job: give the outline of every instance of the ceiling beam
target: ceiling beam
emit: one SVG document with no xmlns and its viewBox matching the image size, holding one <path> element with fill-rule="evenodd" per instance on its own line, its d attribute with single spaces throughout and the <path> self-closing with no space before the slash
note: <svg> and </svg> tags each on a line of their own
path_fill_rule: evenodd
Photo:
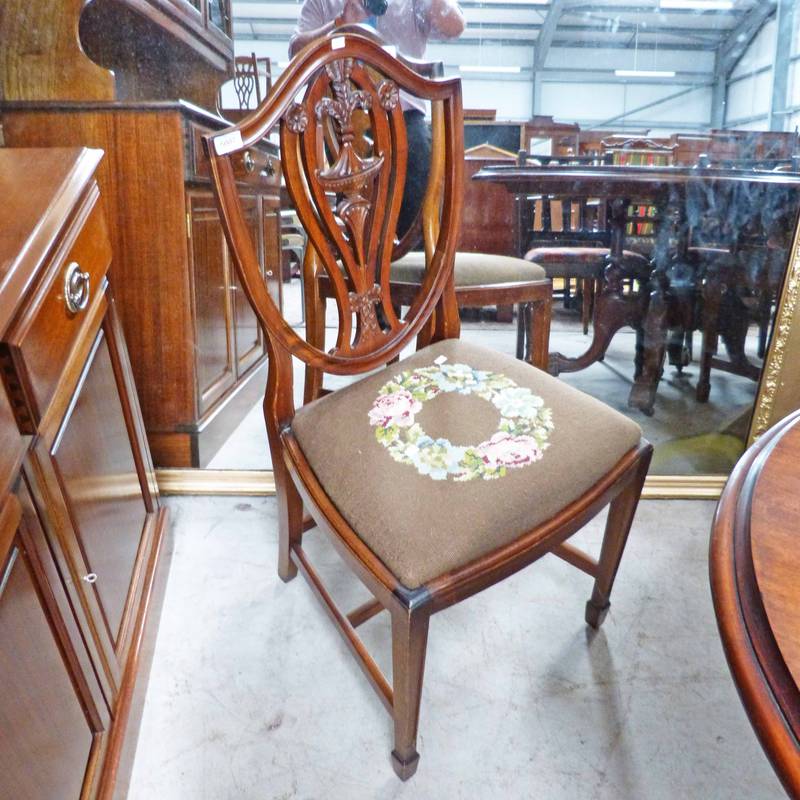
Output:
<svg viewBox="0 0 800 800">
<path fill-rule="evenodd" d="M 545 66 L 548 54 L 554 38 L 558 24 L 566 6 L 566 0 L 553 0 L 542 23 L 541 29 L 534 48 L 533 78 L 532 85 L 532 117 L 541 113 L 542 78 L 542 71 Z"/>
<path fill-rule="evenodd" d="M 544 66 L 560 19 L 566 6 L 566 0 L 553 0 L 541 25 L 541 28 L 536 47 L 534 65 L 536 69 Z"/>
<path fill-rule="evenodd" d="M 761 0 L 744 16 L 736 27 L 728 34 L 720 45 L 717 61 L 717 78 L 726 80 L 749 46 L 771 16 L 776 12 L 777 0 Z"/>
<path fill-rule="evenodd" d="M 540 32 L 538 41 L 542 43 L 539 48 L 545 59 L 550 48 L 557 41 L 562 42 L 570 40 L 566 38 L 569 34 L 598 33 L 606 33 L 601 26 L 583 25 L 560 25 L 555 33 L 560 35 L 560 39 L 551 38 L 548 48 L 544 48 L 542 38 L 545 32 L 543 23 L 506 23 L 468 22 L 466 32 L 480 35 L 481 30 L 529 32 L 533 34 Z M 684 45 L 688 40 L 715 47 L 719 44 L 719 36 L 714 36 L 709 29 L 709 37 L 704 36 L 690 35 L 681 28 L 660 28 L 640 34 L 639 48 L 644 49 L 648 46 L 669 49 L 673 47 L 672 43 L 640 41 L 642 35 L 658 33 L 667 36 L 682 37 Z M 295 24 L 296 20 L 292 17 L 235 16 L 233 21 L 238 24 L 257 25 L 276 25 Z M 621 44 L 627 47 L 630 43 L 626 41 Z M 605 43 L 601 40 L 598 44 L 601 46 Z"/>
<path fill-rule="evenodd" d="M 795 0 L 779 0 L 777 15 L 777 32 L 776 36 L 772 92 L 769 119 L 769 131 L 785 131 L 787 121 L 788 91 L 790 79 L 791 63 L 790 59 L 792 47 L 796 12 Z"/>
<path fill-rule="evenodd" d="M 737 18 L 746 12 L 736 9 L 705 9 L 701 10 L 689 8 L 673 9 L 675 8 L 663 9 L 656 6 L 629 5 L 621 6 L 607 5 L 603 6 L 592 3 L 580 2 L 570 8 L 569 14 L 584 12 L 622 14 L 645 13 L 669 16 L 684 16 L 690 14 L 697 17 L 718 16 L 733 17 Z"/>
</svg>

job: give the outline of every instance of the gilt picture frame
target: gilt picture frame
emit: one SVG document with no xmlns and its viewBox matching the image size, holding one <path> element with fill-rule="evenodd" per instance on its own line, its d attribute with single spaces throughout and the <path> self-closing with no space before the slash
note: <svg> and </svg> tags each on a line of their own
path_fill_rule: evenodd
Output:
<svg viewBox="0 0 800 800">
<path fill-rule="evenodd" d="M 747 442 L 748 447 L 778 422 L 800 406 L 800 369 L 798 365 L 800 358 L 800 219 L 798 219 L 774 322 L 774 326 L 759 384 Z"/>
</svg>

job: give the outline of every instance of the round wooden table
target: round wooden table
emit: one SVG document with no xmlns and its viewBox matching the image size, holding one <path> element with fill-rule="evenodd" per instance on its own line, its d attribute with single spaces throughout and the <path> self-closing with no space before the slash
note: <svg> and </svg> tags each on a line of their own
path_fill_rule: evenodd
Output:
<svg viewBox="0 0 800 800">
<path fill-rule="evenodd" d="M 790 797 L 800 799 L 800 410 L 776 425 L 748 450 L 733 471 L 719 504 L 713 525 L 710 558 L 711 588 L 722 642 L 735 683 L 756 734 Z"/>
</svg>

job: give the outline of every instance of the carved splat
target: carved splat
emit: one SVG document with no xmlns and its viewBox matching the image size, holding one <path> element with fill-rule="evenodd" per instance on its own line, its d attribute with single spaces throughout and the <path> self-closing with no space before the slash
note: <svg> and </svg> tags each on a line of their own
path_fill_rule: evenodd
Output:
<svg viewBox="0 0 800 800">
<path fill-rule="evenodd" d="M 358 328 L 362 336 L 366 335 L 370 339 L 372 335 L 381 333 L 381 329 L 377 319 L 376 306 L 381 303 L 381 286 L 375 283 L 370 289 L 363 293 L 350 292 L 348 296 L 351 311 L 357 315 L 359 323 Z"/>
<path fill-rule="evenodd" d="M 316 116 L 321 121 L 326 115 L 333 119 L 340 139 L 340 146 L 335 162 L 327 168 L 316 170 L 316 176 L 324 190 L 342 195 L 336 207 L 336 214 L 346 224 L 358 263 L 363 267 L 365 262 L 365 224 L 372 204 L 370 200 L 372 185 L 384 164 L 384 155 L 380 154 L 364 158 L 358 154 L 353 145 L 354 135 L 353 114 L 358 108 L 368 113 L 373 99 L 369 93 L 353 88 L 350 78 L 353 66 L 353 59 L 344 59 L 327 64 L 326 69 L 335 97 L 324 97 L 317 102 L 315 109 Z M 382 107 L 387 108 L 396 103 L 397 88 L 392 81 L 382 81 L 379 97 Z"/>
</svg>

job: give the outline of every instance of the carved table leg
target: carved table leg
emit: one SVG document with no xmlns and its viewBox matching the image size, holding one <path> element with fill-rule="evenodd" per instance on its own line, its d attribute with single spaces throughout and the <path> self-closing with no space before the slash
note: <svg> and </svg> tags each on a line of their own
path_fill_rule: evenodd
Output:
<svg viewBox="0 0 800 800">
<path fill-rule="evenodd" d="M 640 410 L 648 416 L 652 415 L 657 387 L 662 372 L 666 346 L 666 325 L 668 306 L 667 294 L 662 286 L 657 283 L 650 295 L 650 299 L 643 325 L 642 360 L 641 372 L 636 379 L 629 396 L 628 406 Z"/>
<path fill-rule="evenodd" d="M 717 351 L 718 343 L 718 324 L 722 287 L 720 276 L 715 272 L 709 272 L 703 287 L 703 312 L 702 337 L 699 374 L 696 395 L 697 401 L 702 403 L 708 401 L 710 393 L 710 375 L 713 358 Z"/>
<path fill-rule="evenodd" d="M 577 358 L 569 358 L 559 353 L 551 353 L 549 368 L 550 374 L 557 375 L 563 372 L 572 372 L 579 371 L 602 359 L 615 333 L 627 325 L 636 327 L 643 317 L 646 300 L 646 296 L 642 293 L 625 296 L 619 291 L 607 284 L 596 298 L 593 319 L 592 340 L 588 349 Z"/>
<path fill-rule="evenodd" d="M 551 375 L 579 371 L 602 359 L 615 333 L 623 327 L 628 325 L 637 328 L 643 318 L 646 307 L 647 297 L 645 292 L 625 295 L 623 291 L 623 250 L 628 200 L 616 198 L 611 205 L 609 224 L 612 231 L 611 250 L 605 270 L 602 289 L 595 298 L 593 318 L 592 340 L 588 349 L 577 358 L 568 358 L 559 353 L 551 353 L 549 368 Z"/>
</svg>

